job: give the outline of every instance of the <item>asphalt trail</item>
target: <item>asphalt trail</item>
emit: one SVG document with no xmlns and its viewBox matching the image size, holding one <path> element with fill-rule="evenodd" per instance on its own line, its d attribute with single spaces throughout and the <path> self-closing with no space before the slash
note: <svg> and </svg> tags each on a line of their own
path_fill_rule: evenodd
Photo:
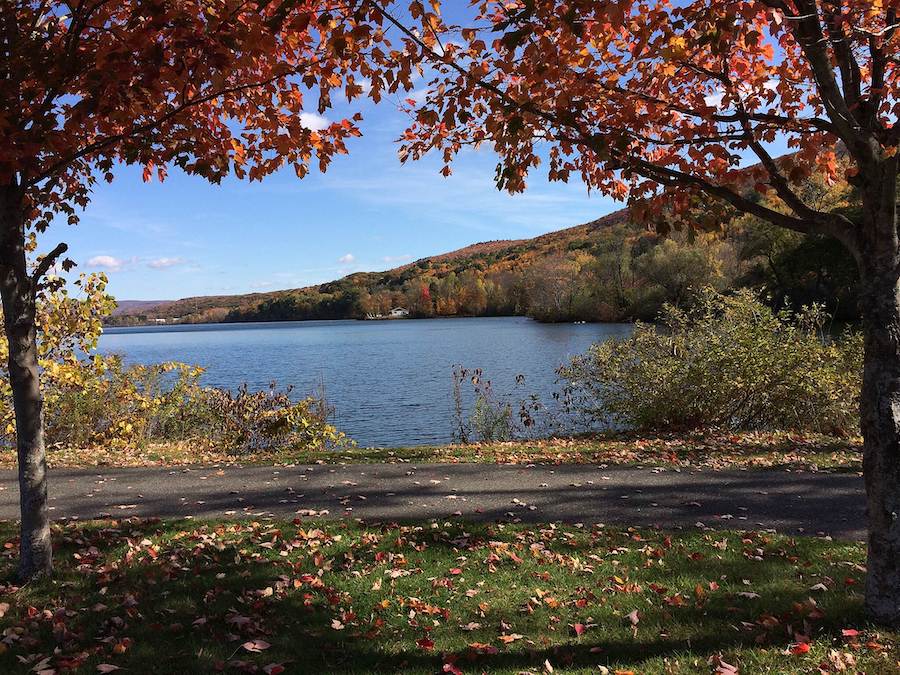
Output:
<svg viewBox="0 0 900 675">
<path fill-rule="evenodd" d="M 473 520 L 519 520 L 526 522 L 598 523 L 671 529 L 705 527 L 724 529 L 772 529 L 788 534 L 825 534 L 844 539 L 864 539 L 865 529 L 863 481 L 857 473 L 822 473 L 776 470 L 676 471 L 671 469 L 602 467 L 593 465 L 546 465 L 426 464 L 323 465 L 287 467 L 219 467 L 50 470 L 51 515 L 54 519 L 140 516 L 213 518 L 284 517 L 319 515 L 330 517 L 350 516 L 370 521 L 399 521 L 457 517 Z M 14 472 L 2 471 L 0 475 L 0 519 L 18 519 L 18 485 Z"/>
</svg>

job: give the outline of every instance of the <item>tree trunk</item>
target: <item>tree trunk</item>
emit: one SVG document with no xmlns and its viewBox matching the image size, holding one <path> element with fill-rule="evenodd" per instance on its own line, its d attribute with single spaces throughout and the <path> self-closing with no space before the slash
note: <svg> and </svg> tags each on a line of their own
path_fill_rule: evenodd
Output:
<svg viewBox="0 0 900 675">
<path fill-rule="evenodd" d="M 886 265 L 885 269 L 864 271 L 863 309 L 865 336 L 865 366 L 861 402 L 861 426 L 864 438 L 864 466 L 868 519 L 868 550 L 866 596 L 866 607 L 870 617 L 879 623 L 896 626 L 900 625 L 900 291 L 895 265 Z"/>
<path fill-rule="evenodd" d="M 26 580 L 52 572 L 52 559 L 47 495 L 46 462 L 43 429 L 43 403 L 40 386 L 36 334 L 36 298 L 34 284 L 28 272 L 25 247 L 24 216 L 17 189 L 0 188 L 0 296 L 2 300 L 5 333 L 9 344 L 8 369 L 15 413 L 20 495 L 21 526 L 19 579 Z"/>
</svg>

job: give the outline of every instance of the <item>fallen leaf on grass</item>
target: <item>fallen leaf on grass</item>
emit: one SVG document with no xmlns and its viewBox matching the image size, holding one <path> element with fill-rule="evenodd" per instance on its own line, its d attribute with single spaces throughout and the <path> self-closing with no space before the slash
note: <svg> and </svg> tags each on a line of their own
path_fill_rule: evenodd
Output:
<svg viewBox="0 0 900 675">
<path fill-rule="evenodd" d="M 505 634 L 500 636 L 499 639 L 505 644 L 510 644 L 514 642 L 523 638 L 525 636 L 515 633 L 510 634 Z"/>
<path fill-rule="evenodd" d="M 255 653 L 258 653 L 271 647 L 271 645 L 266 641 L 257 639 L 245 642 L 241 646 L 247 651 Z"/>
<path fill-rule="evenodd" d="M 96 666 L 97 672 L 102 673 L 110 673 L 116 671 L 121 670 L 121 667 L 111 664 L 102 663 Z"/>
<path fill-rule="evenodd" d="M 475 642 L 468 645 L 470 649 L 474 650 L 476 653 L 483 654 L 494 655 L 499 653 L 499 649 L 492 645 L 488 644 Z"/>
</svg>

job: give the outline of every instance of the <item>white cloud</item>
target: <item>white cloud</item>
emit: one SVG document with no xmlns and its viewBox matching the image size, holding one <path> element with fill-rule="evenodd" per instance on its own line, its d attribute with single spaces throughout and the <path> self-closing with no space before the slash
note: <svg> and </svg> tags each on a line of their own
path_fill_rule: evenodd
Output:
<svg viewBox="0 0 900 675">
<path fill-rule="evenodd" d="M 124 260 L 108 255 L 96 255 L 87 260 L 86 265 L 90 267 L 105 269 L 112 271 L 118 271 L 122 269 L 125 264 Z"/>
<path fill-rule="evenodd" d="M 345 264 L 352 264 L 356 259 L 354 255 L 350 253 L 348 253 L 338 259 L 338 263 Z"/>
<path fill-rule="evenodd" d="M 313 113 L 305 112 L 300 114 L 300 122 L 302 126 L 313 131 L 320 131 L 326 129 L 331 125 L 331 121 L 325 117 Z"/>
<path fill-rule="evenodd" d="M 157 270 L 164 269 L 184 264 L 186 261 L 180 257 L 161 257 L 148 261 L 147 266 Z"/>
</svg>

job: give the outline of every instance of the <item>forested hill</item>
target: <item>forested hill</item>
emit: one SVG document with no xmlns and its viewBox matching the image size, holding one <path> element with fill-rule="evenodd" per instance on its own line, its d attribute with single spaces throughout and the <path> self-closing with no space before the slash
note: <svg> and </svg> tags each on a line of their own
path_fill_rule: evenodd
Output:
<svg viewBox="0 0 900 675">
<path fill-rule="evenodd" d="M 225 322 L 356 318 L 387 313 L 396 306 L 408 309 L 413 317 L 525 315 L 546 321 L 613 321 L 654 318 L 663 302 L 682 302 L 693 288 L 706 285 L 724 288 L 752 285 L 769 294 L 775 303 L 823 301 L 845 319 L 855 314 L 855 270 L 836 242 L 784 232 L 745 217 L 729 223 L 715 234 L 692 237 L 677 232 L 664 238 L 632 223 L 627 210 L 620 210 L 597 220 L 530 239 L 481 242 L 456 251 L 430 257 L 384 272 L 355 273 L 338 280 L 305 288 L 232 296 L 205 296 L 160 303 L 123 304 L 109 322 L 118 325 L 160 322 Z"/>
</svg>

